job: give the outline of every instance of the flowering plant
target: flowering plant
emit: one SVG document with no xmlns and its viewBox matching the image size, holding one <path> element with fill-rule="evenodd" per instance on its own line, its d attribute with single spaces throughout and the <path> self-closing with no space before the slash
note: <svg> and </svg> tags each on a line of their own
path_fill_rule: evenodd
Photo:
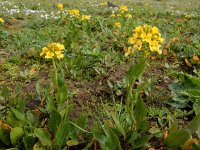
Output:
<svg viewBox="0 0 200 150">
<path fill-rule="evenodd" d="M 164 41 L 164 38 L 162 38 L 158 28 L 154 26 L 154 27 L 144 24 L 146 25 L 136 27 L 133 31 L 133 33 L 134 33 L 132 37 L 130 37 L 128 41 L 132 48 L 134 48 L 131 50 L 142 50 L 146 53 L 149 53 L 149 49 L 152 52 L 156 52 L 160 54 L 162 53 L 161 46 Z M 129 54 L 133 52 L 134 51 L 129 51 Z M 127 53 L 126 55 L 128 55 Z"/>
</svg>

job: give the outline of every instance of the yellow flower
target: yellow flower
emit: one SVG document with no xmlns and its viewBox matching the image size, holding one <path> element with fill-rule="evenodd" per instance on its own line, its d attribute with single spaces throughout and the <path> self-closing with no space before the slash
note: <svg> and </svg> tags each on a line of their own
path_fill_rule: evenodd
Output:
<svg viewBox="0 0 200 150">
<path fill-rule="evenodd" d="M 41 56 L 45 55 L 45 58 L 50 59 L 48 58 L 53 58 L 55 56 L 59 59 L 63 58 L 64 57 L 63 50 L 65 49 L 64 45 L 63 45 L 59 43 L 49 43 L 47 46 L 42 48 L 42 52 L 40 53 L 40 57 Z"/>
<path fill-rule="evenodd" d="M 73 16 L 79 16 L 80 15 L 80 11 L 77 9 L 73 9 L 71 10 L 67 10 L 68 13 Z"/>
<path fill-rule="evenodd" d="M 111 14 L 111 17 L 115 17 L 115 14 Z"/>
<path fill-rule="evenodd" d="M 59 43 L 56 44 L 58 51 L 61 51 L 65 49 L 64 45 L 63 45 Z"/>
<path fill-rule="evenodd" d="M 128 10 L 127 6 L 123 5 L 121 5 L 120 8 L 120 12 L 123 13 L 127 11 L 128 11 Z"/>
<path fill-rule="evenodd" d="M 129 48 L 124 48 L 125 56 L 126 57 L 128 57 L 128 55 L 132 54 L 134 51 L 132 47 L 127 47 Z"/>
<path fill-rule="evenodd" d="M 90 20 L 91 18 L 91 16 L 89 15 L 82 15 L 81 19 L 82 21 L 86 20 Z"/>
<path fill-rule="evenodd" d="M 4 21 L 1 17 L 0 19 L 0 23 L 4 23 Z"/>
<path fill-rule="evenodd" d="M 115 22 L 114 25 L 114 27 L 121 28 L 121 23 L 119 22 Z"/>
<path fill-rule="evenodd" d="M 138 50 L 141 50 L 142 46 L 142 42 L 143 41 L 139 40 L 137 42 L 136 40 L 136 45 L 135 45 Z"/>
<path fill-rule="evenodd" d="M 164 42 L 164 38 L 159 38 L 159 40 L 162 44 Z"/>
<path fill-rule="evenodd" d="M 185 17 L 186 19 L 190 19 L 191 17 L 191 15 L 186 14 Z"/>
<path fill-rule="evenodd" d="M 138 33 L 142 32 L 142 26 L 139 26 L 137 27 L 132 31 Z"/>
<path fill-rule="evenodd" d="M 174 37 L 170 40 L 175 43 L 179 41 L 179 39 L 175 37 Z"/>
<path fill-rule="evenodd" d="M 159 49 L 160 47 L 160 43 L 159 45 L 158 41 L 152 41 L 148 44 L 150 45 L 150 50 L 153 52 L 158 52 L 160 54 L 163 52 Z"/>
<path fill-rule="evenodd" d="M 146 41 L 149 42 L 151 42 L 152 37 L 152 33 L 148 33 L 146 37 Z"/>
<path fill-rule="evenodd" d="M 128 42 L 131 44 L 133 44 L 133 47 L 139 50 L 143 50 L 146 51 L 150 50 L 152 52 L 158 52 L 160 55 L 162 52 L 162 50 L 160 50 L 161 45 L 164 41 L 164 38 L 162 38 L 160 32 L 159 34 L 159 29 L 157 27 L 153 27 L 145 24 L 146 25 L 136 27 L 133 31 L 134 32 L 133 36 L 128 39 Z M 144 47 L 143 45 L 144 42 Z"/>
<path fill-rule="evenodd" d="M 153 27 L 152 30 L 152 34 L 158 34 L 159 32 L 158 28 L 157 27 Z"/>
<path fill-rule="evenodd" d="M 142 40 L 145 41 L 147 36 L 145 32 L 142 32 L 140 36 L 141 36 Z"/>
<path fill-rule="evenodd" d="M 48 51 L 46 54 L 45 58 L 49 59 L 50 58 L 51 58 L 56 54 L 52 53 L 54 52 Z"/>
<path fill-rule="evenodd" d="M 57 6 L 58 10 L 63 10 L 63 6 L 64 7 L 62 3 L 58 3 Z"/>
<path fill-rule="evenodd" d="M 136 38 L 132 37 L 130 37 L 128 41 L 130 44 L 134 44 L 136 42 Z"/>
<path fill-rule="evenodd" d="M 42 48 L 42 52 L 40 53 L 40 57 L 41 56 L 47 53 L 48 51 L 47 47 L 43 47 L 45 48 Z"/>
<path fill-rule="evenodd" d="M 117 17 L 121 17 L 121 14 L 116 14 Z"/>
<path fill-rule="evenodd" d="M 126 14 L 125 17 L 130 19 L 131 17 L 132 19 L 132 15 L 130 14 Z"/>
<path fill-rule="evenodd" d="M 56 51 L 55 53 L 58 59 L 60 59 L 64 57 L 64 54 L 62 54 L 62 51 Z"/>
</svg>

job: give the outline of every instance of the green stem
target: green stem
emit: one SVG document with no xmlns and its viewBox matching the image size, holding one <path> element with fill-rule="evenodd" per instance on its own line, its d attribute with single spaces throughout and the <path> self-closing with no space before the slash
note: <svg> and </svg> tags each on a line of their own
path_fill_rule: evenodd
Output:
<svg viewBox="0 0 200 150">
<path fill-rule="evenodd" d="M 57 88 L 58 86 L 58 71 L 56 66 L 55 61 L 53 58 L 52 61 L 55 73 L 56 85 Z"/>
</svg>

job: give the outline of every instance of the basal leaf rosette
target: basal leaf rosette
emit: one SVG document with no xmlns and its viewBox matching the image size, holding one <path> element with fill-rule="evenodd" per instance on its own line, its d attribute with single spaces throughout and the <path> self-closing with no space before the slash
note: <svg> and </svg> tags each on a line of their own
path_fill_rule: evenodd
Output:
<svg viewBox="0 0 200 150">
<path fill-rule="evenodd" d="M 162 54 L 162 50 L 159 48 L 161 48 L 163 41 L 164 43 L 164 38 L 162 38 L 158 28 L 154 26 L 155 27 L 150 26 L 145 24 L 146 25 L 136 27 L 133 31 L 133 33 L 132 37 L 130 37 L 128 41 L 131 46 L 134 50 L 137 50 L 144 51 L 144 53 L 156 52 L 160 54 Z"/>
<path fill-rule="evenodd" d="M 47 59 L 54 59 L 56 57 L 58 59 L 60 59 L 64 57 L 64 54 L 63 53 L 65 48 L 64 45 L 63 45 L 59 43 L 49 43 L 47 46 L 42 48 L 42 53 L 41 51 L 40 56 L 43 56 Z"/>
</svg>

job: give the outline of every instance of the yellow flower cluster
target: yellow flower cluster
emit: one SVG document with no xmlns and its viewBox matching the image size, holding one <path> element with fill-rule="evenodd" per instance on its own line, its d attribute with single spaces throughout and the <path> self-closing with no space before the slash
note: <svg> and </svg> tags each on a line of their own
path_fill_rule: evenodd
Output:
<svg viewBox="0 0 200 150">
<path fill-rule="evenodd" d="M 82 15 L 81 19 L 82 21 L 86 21 L 91 19 L 91 16 L 89 15 Z"/>
<path fill-rule="evenodd" d="M 112 25 L 114 25 L 114 27 L 119 28 L 121 28 L 121 23 L 120 22 L 116 22 Z"/>
<path fill-rule="evenodd" d="M 130 40 L 128 40 L 131 45 L 133 45 L 133 48 L 139 50 L 140 50 L 143 48 L 146 52 L 149 47 L 152 52 L 158 52 L 160 55 L 162 52 L 162 50 L 160 50 L 161 45 L 164 41 L 164 38 L 162 38 L 158 28 L 154 26 L 154 27 L 147 25 L 142 25 L 144 26 L 139 26 L 134 29 L 133 32 L 134 32 L 133 36 L 128 39 Z"/>
<path fill-rule="evenodd" d="M 0 23 L 4 23 L 4 21 L 1 17 L 0 19 Z"/>
<path fill-rule="evenodd" d="M 63 10 L 63 6 L 64 7 L 62 3 L 58 3 L 57 6 L 58 10 Z"/>
<path fill-rule="evenodd" d="M 129 19 L 133 17 L 132 16 L 131 14 L 126 14 L 125 17 Z"/>
<path fill-rule="evenodd" d="M 70 9 L 72 10 L 67 10 L 67 12 L 71 15 L 76 17 L 80 16 L 80 11 L 77 9 Z"/>
<path fill-rule="evenodd" d="M 128 11 L 128 10 L 127 6 L 123 5 L 121 5 L 119 10 L 117 14 L 113 14 L 115 13 L 111 14 L 111 18 L 112 16 L 113 18 L 116 17 L 121 17 L 122 16 L 129 19 L 133 17 L 132 16 Z"/>
<path fill-rule="evenodd" d="M 128 10 L 128 9 L 126 5 L 121 5 L 119 10 L 121 14 L 122 13 L 129 11 Z"/>
<path fill-rule="evenodd" d="M 46 57 L 47 59 L 57 57 L 59 59 L 63 58 L 64 56 L 63 52 L 65 48 L 64 45 L 63 45 L 59 43 L 49 43 L 47 46 L 42 48 L 42 52 L 40 53 L 40 57 L 41 56 L 45 55 L 45 59 Z"/>
</svg>

